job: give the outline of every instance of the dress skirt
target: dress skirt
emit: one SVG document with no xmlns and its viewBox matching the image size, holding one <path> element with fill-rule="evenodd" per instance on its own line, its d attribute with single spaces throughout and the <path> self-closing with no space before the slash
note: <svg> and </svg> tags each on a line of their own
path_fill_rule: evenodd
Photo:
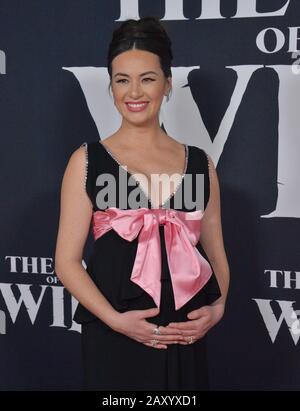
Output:
<svg viewBox="0 0 300 411">
<path fill-rule="evenodd" d="M 209 389 L 207 356 L 206 351 L 206 336 L 189 345 L 173 344 L 168 344 L 166 350 L 148 346 L 112 329 L 99 319 L 82 322 L 83 390 L 134 391 L 205 390 Z M 166 326 L 170 322 L 188 321 L 187 314 L 191 311 L 211 303 L 221 295 L 214 273 L 204 287 L 196 295 L 177 311 L 175 309 L 174 297 L 170 273 L 168 266 L 163 231 L 161 226 L 162 262 L 161 291 L 161 303 L 160 312 L 155 316 L 146 318 L 146 320 L 154 325 Z M 126 310 L 142 310 L 156 307 L 154 302 L 148 294 L 141 290 L 140 294 L 128 300 L 129 305 Z"/>
</svg>

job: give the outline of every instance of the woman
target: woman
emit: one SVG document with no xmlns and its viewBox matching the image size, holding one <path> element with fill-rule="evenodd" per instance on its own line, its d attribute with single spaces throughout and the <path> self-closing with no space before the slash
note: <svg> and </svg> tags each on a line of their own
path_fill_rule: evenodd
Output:
<svg viewBox="0 0 300 411">
<path fill-rule="evenodd" d="M 82 348 L 85 390 L 208 390 L 208 376 L 206 358 L 206 334 L 223 316 L 229 281 L 229 270 L 223 243 L 220 214 L 220 204 L 218 178 L 211 158 L 200 148 L 180 143 L 163 131 L 159 122 L 159 112 L 164 95 L 168 97 L 171 90 L 171 42 L 160 21 L 152 16 L 137 20 L 127 20 L 114 32 L 108 53 L 108 66 L 115 106 L 122 117 L 122 124 L 114 134 L 103 141 L 85 142 L 72 153 L 63 178 L 61 197 L 61 212 L 55 258 L 55 270 L 62 283 L 79 302 L 74 318 L 82 327 Z M 81 265 L 84 246 L 93 220 L 94 249 L 86 270 Z M 194 197 L 201 187 L 204 197 L 203 207 L 188 208 L 185 201 L 187 196 Z M 168 184 L 154 183 L 153 173 L 170 178 Z M 104 174 L 112 176 L 116 183 L 109 186 L 101 181 Z M 119 192 L 121 181 L 126 182 L 128 191 L 125 196 Z M 194 179 L 197 174 L 204 174 L 204 187 Z M 114 201 L 107 206 L 105 194 L 111 194 Z M 137 206 L 133 199 L 141 202 L 142 206 Z"/>
</svg>

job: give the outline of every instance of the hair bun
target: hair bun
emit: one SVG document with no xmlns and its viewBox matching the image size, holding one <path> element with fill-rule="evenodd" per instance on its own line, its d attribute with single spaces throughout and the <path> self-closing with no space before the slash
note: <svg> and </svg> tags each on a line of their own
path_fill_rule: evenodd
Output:
<svg viewBox="0 0 300 411">
<path fill-rule="evenodd" d="M 171 71 L 171 61 L 173 58 L 171 47 L 171 41 L 164 27 L 158 18 L 153 16 L 142 17 L 140 20 L 129 19 L 124 21 L 113 33 L 112 40 L 110 44 L 107 56 L 108 64 L 107 64 L 110 77 L 112 73 L 111 64 L 112 61 L 119 53 L 130 50 L 134 47 L 137 49 L 148 51 L 158 55 L 160 59 L 161 67 L 166 77 L 172 76 Z"/>
</svg>

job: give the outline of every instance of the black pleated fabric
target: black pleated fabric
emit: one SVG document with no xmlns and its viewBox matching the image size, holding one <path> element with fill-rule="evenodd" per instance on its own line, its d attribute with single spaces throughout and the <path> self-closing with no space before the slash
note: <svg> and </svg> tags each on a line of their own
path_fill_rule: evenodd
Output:
<svg viewBox="0 0 300 411">
<path fill-rule="evenodd" d="M 206 353 L 206 336 L 190 345 L 170 344 L 167 349 L 159 349 L 147 346 L 113 330 L 79 303 L 73 319 L 82 326 L 83 388 L 87 390 L 144 390 L 148 391 L 155 390 L 163 391 L 176 390 L 208 390 L 209 386 Z M 117 311 L 140 310 L 157 307 L 150 295 L 130 280 L 138 245 L 138 237 L 131 242 L 120 237 L 113 229 L 94 242 L 93 252 L 88 262 L 87 271 L 99 289 Z M 150 323 L 163 326 L 171 322 L 188 321 L 187 314 L 191 311 L 213 302 L 222 295 L 214 272 L 204 288 L 176 312 L 174 298 L 164 239 L 164 226 L 160 224 L 161 256 L 162 262 L 161 285 L 161 307 L 158 315 L 147 319 Z M 87 150 L 86 190 L 92 202 L 94 211 L 100 210 L 97 205 L 96 198 L 101 186 L 96 185 L 96 178 L 102 173 L 109 173 L 114 175 L 117 181 L 120 172 L 118 163 L 99 141 L 85 143 Z M 189 144 L 186 174 L 191 174 L 193 194 L 196 189 L 196 173 L 204 173 L 204 212 L 209 199 L 209 172 L 206 151 Z M 173 199 L 184 194 L 184 177 L 179 188 L 171 199 L 167 208 L 177 209 Z M 199 241 L 196 247 L 204 257 L 209 261 Z M 151 204 L 141 190 L 141 196 L 144 196 L 146 207 L 151 208 Z M 118 194 L 116 198 L 116 207 L 120 208 Z M 128 195 L 135 187 L 128 186 Z M 182 205 L 181 211 L 193 211 L 185 209 Z"/>
</svg>

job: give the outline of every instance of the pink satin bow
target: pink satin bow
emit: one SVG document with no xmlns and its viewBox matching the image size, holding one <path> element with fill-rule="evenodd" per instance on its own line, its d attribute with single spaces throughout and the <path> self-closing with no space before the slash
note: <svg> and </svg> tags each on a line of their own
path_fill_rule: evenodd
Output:
<svg viewBox="0 0 300 411">
<path fill-rule="evenodd" d="M 93 233 L 96 240 L 112 228 L 121 236 L 128 241 L 132 241 L 139 235 L 137 252 L 131 276 L 131 280 L 142 288 L 151 296 L 158 307 L 160 306 L 161 288 L 161 251 L 159 225 L 163 224 L 168 263 L 170 271 L 176 310 L 178 310 L 198 292 L 207 282 L 212 274 L 212 270 L 210 264 L 200 253 L 196 246 L 200 237 L 200 222 L 204 212 L 200 210 L 189 212 L 161 208 L 153 209 L 144 208 L 123 210 L 112 206 L 104 211 L 99 210 L 93 213 Z"/>
</svg>

